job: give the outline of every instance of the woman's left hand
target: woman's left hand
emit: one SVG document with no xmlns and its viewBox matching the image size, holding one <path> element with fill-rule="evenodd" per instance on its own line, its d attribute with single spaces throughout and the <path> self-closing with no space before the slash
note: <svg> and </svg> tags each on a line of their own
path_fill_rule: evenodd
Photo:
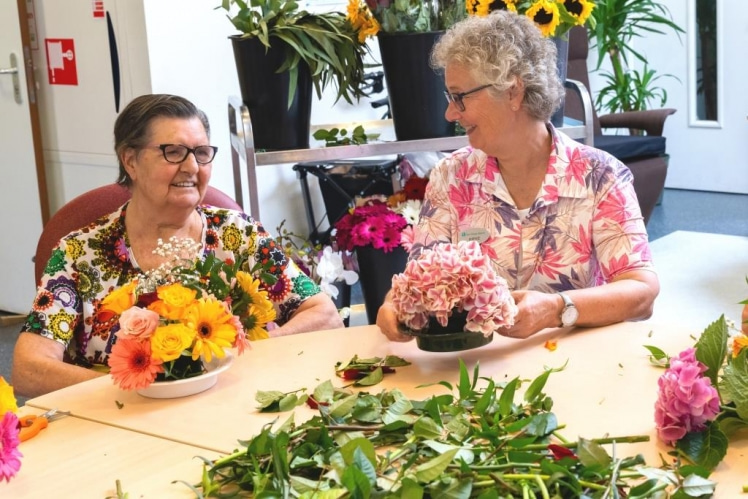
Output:
<svg viewBox="0 0 748 499">
<path fill-rule="evenodd" d="M 558 320 L 551 322 L 549 318 L 560 318 L 561 300 L 559 295 L 527 290 L 521 290 L 511 292 L 518 309 L 513 326 L 499 329 L 496 333 L 511 338 L 524 339 L 546 328 L 559 326 Z"/>
</svg>

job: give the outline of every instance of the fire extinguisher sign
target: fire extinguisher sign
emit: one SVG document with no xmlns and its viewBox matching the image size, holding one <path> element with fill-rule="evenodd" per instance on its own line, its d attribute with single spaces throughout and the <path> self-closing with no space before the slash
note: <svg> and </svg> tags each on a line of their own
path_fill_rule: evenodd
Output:
<svg viewBox="0 0 748 499">
<path fill-rule="evenodd" d="M 49 85 L 78 85 L 74 39 L 45 39 L 45 44 L 48 68 Z"/>
</svg>

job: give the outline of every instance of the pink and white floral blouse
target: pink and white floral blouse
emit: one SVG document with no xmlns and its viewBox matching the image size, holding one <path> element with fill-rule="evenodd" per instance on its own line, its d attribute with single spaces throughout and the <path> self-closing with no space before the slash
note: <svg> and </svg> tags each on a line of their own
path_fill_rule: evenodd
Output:
<svg viewBox="0 0 748 499">
<path fill-rule="evenodd" d="M 648 238 L 632 182 L 633 178 L 628 168 L 609 154 L 575 141 L 549 126 L 553 136 L 553 147 L 542 186 L 527 214 L 520 213 L 508 191 L 496 159 L 470 147 L 462 148 L 438 163 L 431 173 L 419 224 L 416 228 L 411 255 L 417 254 L 421 248 L 439 242 L 480 241 L 483 252 L 490 256 L 499 275 L 505 278 L 512 289 L 530 289 L 549 292 L 596 286 L 610 281 L 619 274 L 638 269 L 653 270 Z"/>
</svg>

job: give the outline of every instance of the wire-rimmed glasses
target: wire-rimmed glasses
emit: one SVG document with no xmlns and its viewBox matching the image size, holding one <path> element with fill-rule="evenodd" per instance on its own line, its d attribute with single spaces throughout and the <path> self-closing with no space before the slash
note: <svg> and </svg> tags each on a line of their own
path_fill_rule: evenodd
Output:
<svg viewBox="0 0 748 499">
<path fill-rule="evenodd" d="M 218 149 L 216 146 L 203 145 L 191 148 L 181 144 L 161 144 L 156 147 L 162 151 L 164 159 L 170 163 L 179 164 L 186 160 L 191 152 L 194 156 L 196 161 L 199 165 L 204 165 L 210 163 L 214 158 Z"/>
<path fill-rule="evenodd" d="M 494 85 L 490 84 L 485 84 L 464 92 L 454 93 L 447 91 L 444 92 L 445 97 L 449 103 L 454 103 L 460 112 L 465 112 L 465 105 L 463 101 L 464 97 Z"/>
</svg>

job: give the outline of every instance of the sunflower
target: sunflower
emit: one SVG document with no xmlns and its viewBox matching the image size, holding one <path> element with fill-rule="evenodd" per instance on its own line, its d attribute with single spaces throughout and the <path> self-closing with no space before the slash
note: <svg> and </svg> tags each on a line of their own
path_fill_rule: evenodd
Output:
<svg viewBox="0 0 748 499">
<path fill-rule="evenodd" d="M 563 0 L 564 7 L 569 14 L 576 19 L 577 25 L 584 25 L 587 20 L 590 16 L 595 5 L 594 3 L 588 0 Z"/>
<path fill-rule="evenodd" d="M 498 10 L 509 10 L 517 13 L 517 8 L 515 4 L 516 0 L 466 0 L 466 9 L 468 14 L 475 15 L 480 17 L 488 15 L 491 12 Z"/>
<path fill-rule="evenodd" d="M 237 332 L 232 323 L 233 316 L 226 309 L 223 302 L 210 298 L 196 300 L 185 312 L 185 324 L 197 332 L 192 349 L 192 359 L 197 360 L 202 354 L 207 362 L 211 362 L 213 354 L 220 358 L 225 356 L 224 348 L 231 348 Z"/>
<path fill-rule="evenodd" d="M 552 0 L 539 0 L 528 8 L 525 14 L 528 17 L 538 26 L 544 36 L 548 37 L 554 35 L 556 30 L 560 23 L 560 14 L 558 6 L 556 2 Z"/>
</svg>

